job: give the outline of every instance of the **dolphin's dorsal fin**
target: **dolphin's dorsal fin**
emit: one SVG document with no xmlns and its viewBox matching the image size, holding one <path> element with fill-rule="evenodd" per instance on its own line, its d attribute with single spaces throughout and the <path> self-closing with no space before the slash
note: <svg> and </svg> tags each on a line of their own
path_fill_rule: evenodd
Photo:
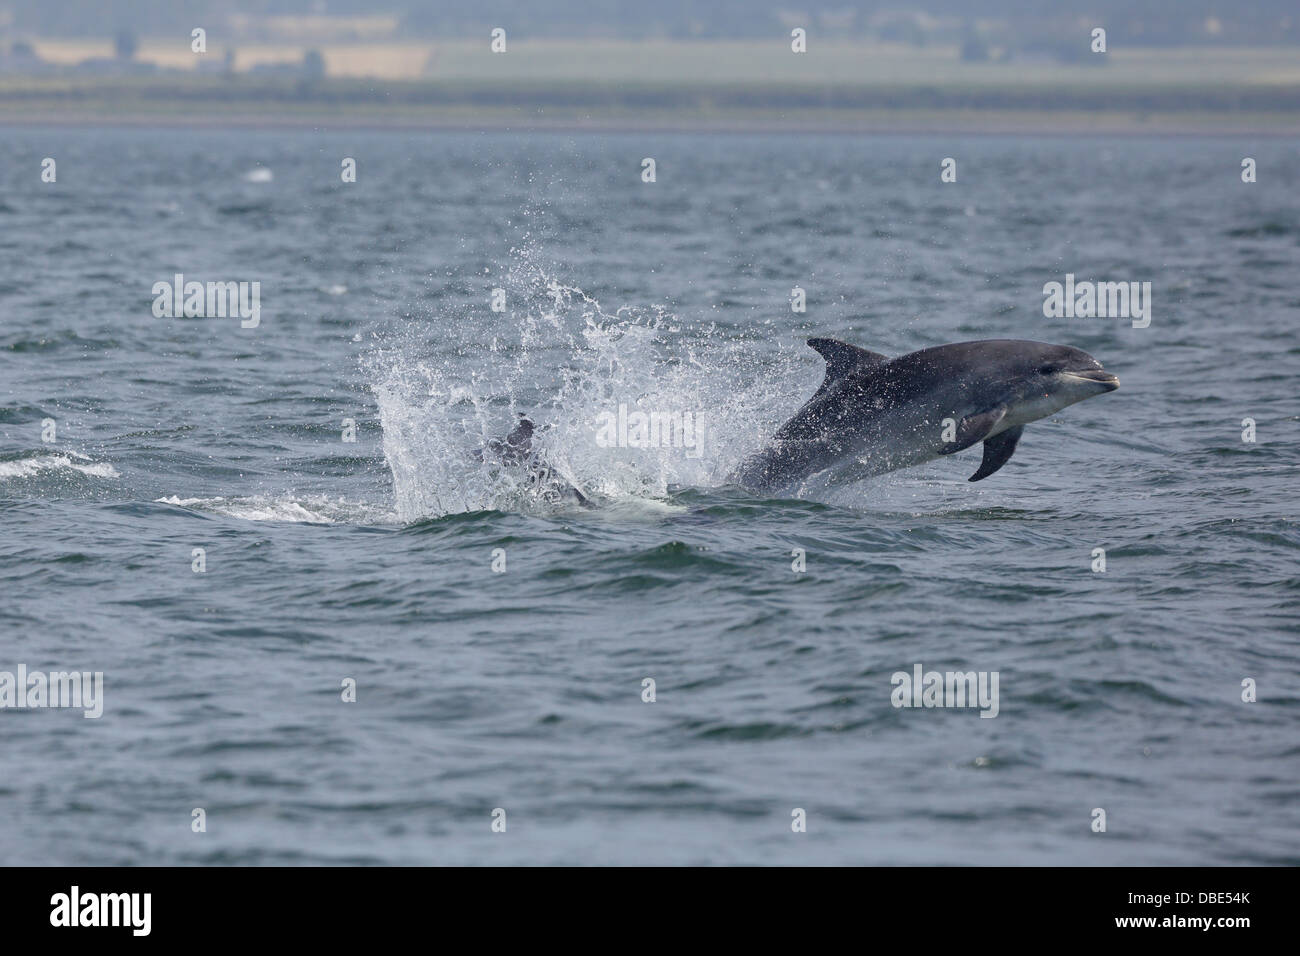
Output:
<svg viewBox="0 0 1300 956">
<path fill-rule="evenodd" d="M 827 364 L 826 374 L 822 384 L 815 396 L 823 393 L 835 382 L 859 370 L 873 367 L 889 361 L 888 357 L 832 338 L 811 338 L 806 343 L 824 357 Z"/>
</svg>

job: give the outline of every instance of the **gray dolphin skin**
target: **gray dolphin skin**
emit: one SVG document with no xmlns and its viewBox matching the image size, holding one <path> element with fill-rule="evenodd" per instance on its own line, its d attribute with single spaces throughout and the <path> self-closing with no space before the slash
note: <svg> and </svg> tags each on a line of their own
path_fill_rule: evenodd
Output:
<svg viewBox="0 0 1300 956">
<path fill-rule="evenodd" d="M 490 440 L 486 448 L 473 454 L 478 461 L 494 461 L 504 466 L 522 469 L 527 481 L 527 485 L 543 499 L 554 501 L 570 498 L 586 508 L 591 506 L 589 499 L 552 469 L 550 465 L 534 452 L 532 443 L 535 427 L 531 419 L 521 414 L 517 426 L 506 437 Z"/>
<path fill-rule="evenodd" d="M 922 463 L 983 443 L 983 460 L 969 480 L 980 481 L 996 472 L 1011 459 L 1025 425 L 1082 400 L 1117 389 L 1120 381 L 1089 354 L 1073 347 L 1020 340 L 982 340 L 927 348 L 893 359 L 831 338 L 813 338 L 807 343 L 826 359 L 826 376 L 820 388 L 777 433 L 767 447 L 744 461 L 732 475 L 730 481 L 752 492 L 777 492 L 833 467 L 832 478 L 844 467 L 851 481 Z"/>
</svg>

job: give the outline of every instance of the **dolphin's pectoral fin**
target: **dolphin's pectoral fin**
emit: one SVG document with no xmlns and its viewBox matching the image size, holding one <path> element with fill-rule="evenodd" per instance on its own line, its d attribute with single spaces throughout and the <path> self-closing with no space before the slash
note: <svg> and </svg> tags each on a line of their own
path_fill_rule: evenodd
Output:
<svg viewBox="0 0 1300 956">
<path fill-rule="evenodd" d="M 807 340 L 807 344 L 820 353 L 827 363 L 826 375 L 814 398 L 825 391 L 835 382 L 859 370 L 871 368 L 889 361 L 888 357 L 841 341 L 829 338 L 813 338 Z"/>
<path fill-rule="evenodd" d="M 945 455 L 952 454 L 970 447 L 984 439 L 1006 415 L 1008 409 L 1004 406 L 999 406 L 988 411 L 965 417 L 957 424 L 954 441 L 945 442 L 939 453 Z"/>
<path fill-rule="evenodd" d="M 974 482 L 988 477 L 1002 468 L 1011 459 L 1023 431 L 1023 426 L 1013 426 L 984 441 L 982 464 L 978 469 L 967 481 Z"/>
</svg>

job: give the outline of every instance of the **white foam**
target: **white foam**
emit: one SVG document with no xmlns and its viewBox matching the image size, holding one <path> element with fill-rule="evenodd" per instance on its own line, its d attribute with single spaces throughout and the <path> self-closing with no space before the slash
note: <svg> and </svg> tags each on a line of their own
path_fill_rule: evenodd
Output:
<svg viewBox="0 0 1300 956">
<path fill-rule="evenodd" d="M 0 462 L 0 478 L 28 477 L 45 471 L 70 471 L 97 478 L 119 478 L 119 474 L 112 464 L 107 462 L 95 462 L 87 457 L 74 452 L 46 454 Z"/>
<path fill-rule="evenodd" d="M 326 496 L 309 496 L 304 498 L 255 496 L 247 497 L 230 497 L 182 498 L 175 495 L 156 499 L 156 502 L 244 520 L 295 523 L 331 524 L 342 523 L 382 523 L 393 519 L 392 515 L 364 504 Z"/>
</svg>

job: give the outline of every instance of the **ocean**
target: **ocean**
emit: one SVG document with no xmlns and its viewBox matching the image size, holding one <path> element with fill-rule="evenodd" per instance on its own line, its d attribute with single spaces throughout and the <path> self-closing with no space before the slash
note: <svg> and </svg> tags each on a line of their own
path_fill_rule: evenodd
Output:
<svg viewBox="0 0 1300 956">
<path fill-rule="evenodd" d="M 71 865 L 822 864 L 1105 865 L 1300 864 L 1300 532 L 1297 528 L 1300 152 L 1294 139 L 539 132 L 435 132 L 16 128 L 0 142 L 0 672 L 102 674 L 99 717 L 14 696 L 0 710 L 0 846 L 6 863 Z M 816 390 L 825 365 L 804 340 L 828 335 L 889 355 L 976 338 L 1027 338 L 1084 348 L 1120 376 L 1124 387 L 1030 425 L 1012 462 L 973 485 L 978 449 L 880 477 L 755 498 L 726 477 Z M 1047 317 L 1044 284 L 1077 280 L 1151 283 L 1149 325 L 1114 317 Z M 995 676 L 998 706 L 897 707 L 896 676 L 921 670 Z M 535 422 L 539 454 L 592 505 L 545 493 L 480 451 L 524 416 Z M 175 276 L 192 283 L 243 283 L 245 313 L 168 316 Z M 671 443 L 598 442 L 596 422 L 621 411 L 679 416 Z"/>
</svg>

